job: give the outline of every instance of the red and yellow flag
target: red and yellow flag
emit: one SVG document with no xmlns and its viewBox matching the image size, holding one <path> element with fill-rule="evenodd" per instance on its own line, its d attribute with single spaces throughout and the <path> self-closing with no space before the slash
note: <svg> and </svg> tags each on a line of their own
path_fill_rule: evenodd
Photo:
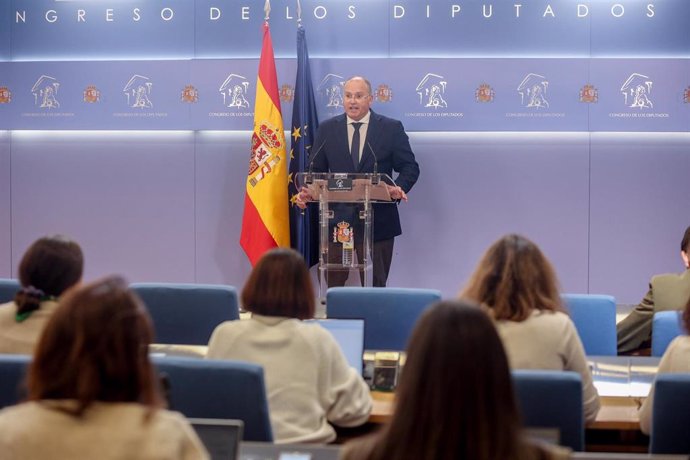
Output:
<svg viewBox="0 0 690 460">
<path fill-rule="evenodd" d="M 253 133 L 251 144 L 251 154 L 247 181 L 240 244 L 254 266 L 264 252 L 275 247 L 290 247 L 288 204 L 288 164 L 277 80 L 273 49 L 269 26 L 267 21 L 264 25 L 263 43 L 258 72 Z"/>
</svg>

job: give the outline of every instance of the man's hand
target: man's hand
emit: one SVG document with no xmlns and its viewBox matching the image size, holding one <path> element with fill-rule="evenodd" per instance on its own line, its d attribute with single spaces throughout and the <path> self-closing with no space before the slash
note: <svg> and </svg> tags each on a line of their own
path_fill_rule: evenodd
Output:
<svg viewBox="0 0 690 460">
<path fill-rule="evenodd" d="M 408 199 L 406 193 L 398 186 L 394 186 L 387 184 L 386 185 L 386 186 L 388 190 L 391 197 L 392 198 L 396 200 L 402 200 L 406 202 L 408 201 Z"/>
<path fill-rule="evenodd" d="M 308 202 L 313 200 L 311 194 L 307 188 L 303 186 L 297 195 L 295 200 L 295 204 L 301 209 L 305 209 Z"/>
</svg>

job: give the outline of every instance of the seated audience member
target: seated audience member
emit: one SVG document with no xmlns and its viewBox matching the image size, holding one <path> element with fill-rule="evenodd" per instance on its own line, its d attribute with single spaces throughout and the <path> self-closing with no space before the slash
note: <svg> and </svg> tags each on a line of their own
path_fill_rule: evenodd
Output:
<svg viewBox="0 0 690 460">
<path fill-rule="evenodd" d="M 24 255 L 19 266 L 19 280 L 21 288 L 16 295 L 14 301 L 0 306 L 0 353 L 28 354 L 32 353 L 46 324 L 57 307 L 58 298 L 69 288 L 81 280 L 83 269 L 83 253 L 78 244 L 64 236 L 57 235 L 40 238 L 31 245 Z"/>
<path fill-rule="evenodd" d="M 406 363 L 396 390 L 396 405 L 390 422 L 374 435 L 352 441 L 344 446 L 342 458 L 346 460 L 418 460 L 429 459 L 518 460 L 567 458 L 569 451 L 555 446 L 545 446 L 528 441 L 523 434 L 506 355 L 491 319 L 475 305 L 464 301 L 441 301 L 428 308 L 417 322 L 408 344 Z"/>
<path fill-rule="evenodd" d="M 249 361 L 263 366 L 272 428 L 275 441 L 281 443 L 309 442 L 314 443 L 332 442 L 336 437 L 334 429 L 329 423 L 348 427 L 360 425 L 368 420 L 372 405 L 369 389 L 357 370 L 349 366 L 335 339 L 317 324 L 305 323 L 300 320 L 313 318 L 315 309 L 314 293 L 308 269 L 303 259 L 296 251 L 289 249 L 275 249 L 266 253 L 253 269 L 241 293 L 242 304 L 252 315 L 250 319 L 224 322 L 216 328 L 210 339 L 207 358 Z"/>
<path fill-rule="evenodd" d="M 122 278 L 111 277 L 69 291 L 45 328 L 28 371 L 28 401 L 0 411 L 0 450 L 3 460 L 38 459 L 185 460 L 208 459 L 208 455 L 193 429 L 181 414 L 164 410 L 159 381 L 149 360 L 148 346 L 152 338 L 152 325 L 142 303 L 129 289 Z"/>
<path fill-rule="evenodd" d="M 558 290 L 555 272 L 551 264 L 535 244 L 521 235 L 506 235 L 493 244 L 485 253 L 460 296 L 480 302 L 494 319 L 507 353 L 511 369 L 537 369 L 577 371 L 582 378 L 584 414 L 587 422 L 594 421 L 601 404 L 587 362 L 583 346 L 573 323 L 564 311 Z"/>
<path fill-rule="evenodd" d="M 682 335 L 675 338 L 669 345 L 662 357 L 656 374 L 669 373 L 690 373 L 690 336 L 686 335 Z M 647 434 L 651 433 L 652 416 L 654 389 L 652 386 L 648 396 L 641 407 L 639 415 L 640 421 L 640 428 L 643 433 Z M 690 331 L 690 298 L 686 305 L 682 316 L 683 326 L 686 332 Z"/>
<path fill-rule="evenodd" d="M 679 274 L 664 274 L 653 276 L 649 284 L 649 290 L 640 303 L 634 308 L 632 312 L 617 325 L 618 353 L 628 353 L 634 351 L 649 343 L 651 337 L 653 314 L 658 311 L 681 310 L 690 298 L 690 226 L 685 231 L 680 247 L 681 251 L 680 255 L 686 270 Z"/>
</svg>

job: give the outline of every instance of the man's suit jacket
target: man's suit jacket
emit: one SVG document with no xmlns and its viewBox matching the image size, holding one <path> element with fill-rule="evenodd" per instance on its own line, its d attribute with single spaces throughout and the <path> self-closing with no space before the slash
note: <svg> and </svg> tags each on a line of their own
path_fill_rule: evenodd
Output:
<svg viewBox="0 0 690 460">
<path fill-rule="evenodd" d="M 358 173 L 372 173 L 377 161 L 377 172 L 391 176 L 407 194 L 415 183 L 419 175 L 419 167 L 410 146 L 408 137 L 401 122 L 370 111 L 370 118 L 359 167 L 355 170 L 349 148 L 347 129 L 347 116 L 343 114 L 327 120 L 320 124 L 312 149 L 313 172 Z M 397 204 L 374 204 L 374 241 L 389 239 L 402 234 Z M 393 178 L 393 170 L 398 173 L 397 178 Z"/>
<path fill-rule="evenodd" d="M 652 322 L 654 313 L 658 311 L 675 310 L 683 310 L 690 299 L 690 268 L 679 274 L 666 274 L 656 275 L 652 277 L 648 291 L 644 298 L 626 318 L 617 324 L 618 346 L 618 352 L 628 352 L 639 348 L 643 343 L 651 338 Z"/>
</svg>

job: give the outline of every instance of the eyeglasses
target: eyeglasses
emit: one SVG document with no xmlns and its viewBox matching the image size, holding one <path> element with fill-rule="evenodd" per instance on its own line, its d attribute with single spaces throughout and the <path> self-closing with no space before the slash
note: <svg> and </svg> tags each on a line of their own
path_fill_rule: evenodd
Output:
<svg viewBox="0 0 690 460">
<path fill-rule="evenodd" d="M 369 94 L 361 93 L 354 93 L 356 94 L 349 93 L 345 93 L 344 98 L 347 100 L 354 100 L 361 101 L 371 96 Z"/>
</svg>

